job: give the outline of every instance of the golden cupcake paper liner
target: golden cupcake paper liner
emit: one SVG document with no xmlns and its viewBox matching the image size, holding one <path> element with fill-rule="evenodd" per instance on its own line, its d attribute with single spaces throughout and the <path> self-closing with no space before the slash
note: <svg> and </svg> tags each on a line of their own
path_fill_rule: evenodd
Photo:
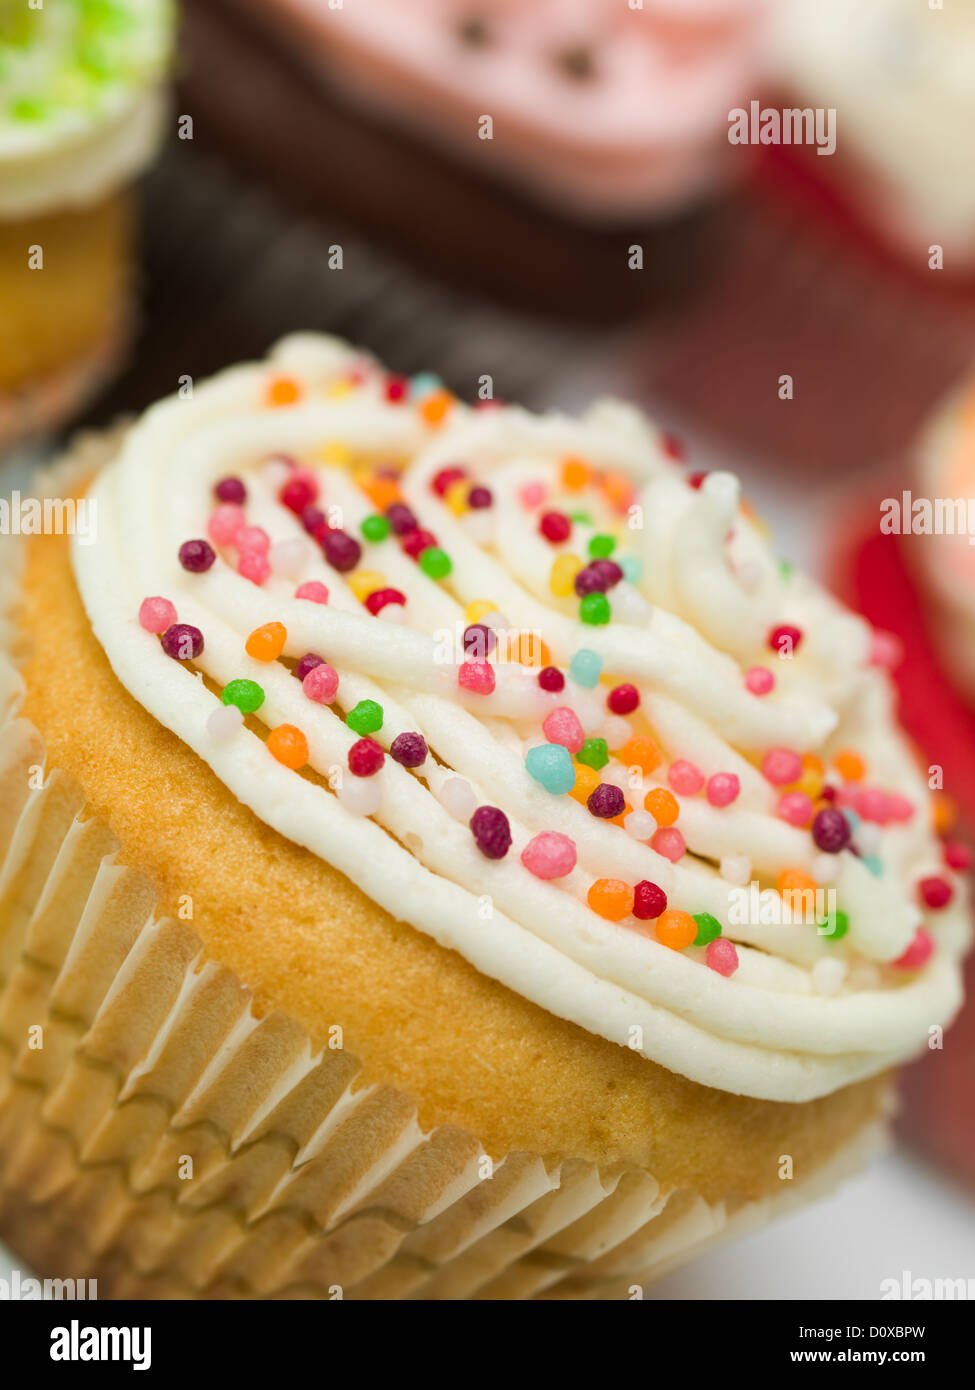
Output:
<svg viewBox="0 0 975 1390">
<path fill-rule="evenodd" d="M 189 923 L 158 916 L 152 883 L 123 863 L 112 832 L 87 810 L 79 784 L 46 763 L 43 740 L 18 712 L 24 687 L 11 659 L 0 654 L 0 1234 L 41 1275 L 97 1279 L 101 1298 L 603 1299 L 639 1297 L 650 1280 L 712 1244 L 829 1189 L 877 1147 L 884 1127 L 873 1122 L 813 1175 L 765 1199 L 706 1202 L 692 1190 L 663 1190 L 652 1174 L 629 1166 L 606 1170 L 572 1157 L 522 1152 L 486 1157 L 476 1136 L 448 1124 L 424 1133 L 412 1098 L 391 1086 L 358 1084 L 358 1060 L 341 1049 L 314 1051 L 305 1030 L 283 1012 L 256 1014 L 247 985 L 210 958 Z M 10 614 L 17 581 L 0 573 L 0 614 Z M 14 624 L 0 624 L 0 647 L 14 646 Z"/>
</svg>

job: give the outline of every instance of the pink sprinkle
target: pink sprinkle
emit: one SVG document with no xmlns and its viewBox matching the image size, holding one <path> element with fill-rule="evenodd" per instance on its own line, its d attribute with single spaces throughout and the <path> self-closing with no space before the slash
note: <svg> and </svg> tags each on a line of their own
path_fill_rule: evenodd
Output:
<svg viewBox="0 0 975 1390">
<path fill-rule="evenodd" d="M 954 841 L 944 843 L 944 859 L 947 866 L 954 870 L 964 873 L 971 869 L 975 859 L 969 846 L 961 842 Z"/>
<path fill-rule="evenodd" d="M 208 536 L 218 545 L 236 544 L 237 535 L 246 527 L 246 517 L 243 509 L 239 504 L 225 503 L 217 506 L 210 515 L 207 525 Z"/>
<path fill-rule="evenodd" d="M 757 666 L 749 669 L 745 675 L 745 686 L 753 695 L 760 696 L 767 694 L 774 688 L 775 678 L 772 672 L 767 667 Z"/>
<path fill-rule="evenodd" d="M 246 550 L 240 554 L 237 568 L 241 575 L 258 585 L 264 584 L 271 574 L 271 565 L 266 555 L 252 550 Z"/>
<path fill-rule="evenodd" d="M 261 527 L 244 525 L 238 532 L 234 543 L 241 552 L 248 551 L 266 555 L 270 548 L 270 538 L 267 532 Z"/>
<path fill-rule="evenodd" d="M 870 664 L 882 667 L 888 670 L 893 670 L 902 663 L 904 652 L 902 640 L 892 632 L 881 630 L 874 630 L 871 634 L 871 639 L 868 659 Z"/>
<path fill-rule="evenodd" d="M 158 635 L 177 622 L 177 611 L 174 605 L 168 600 L 162 597 L 155 596 L 144 599 L 139 610 L 139 624 L 147 631 Z"/>
<path fill-rule="evenodd" d="M 317 703 L 330 704 L 335 697 L 339 684 L 339 677 L 337 671 L 327 663 L 323 662 L 312 668 L 305 676 L 302 682 L 302 690 L 307 697 Z"/>
<path fill-rule="evenodd" d="M 908 798 L 899 793 L 890 793 L 889 798 L 889 807 L 891 820 L 903 822 L 912 819 L 916 810 L 914 803 Z"/>
<path fill-rule="evenodd" d="M 518 499 L 525 508 L 531 510 L 541 505 L 547 495 L 547 488 L 542 482 L 533 482 L 523 485 L 518 492 Z"/>
<path fill-rule="evenodd" d="M 889 793 L 879 788 L 866 788 L 857 792 L 854 798 L 854 807 L 863 820 L 881 825 L 887 824 L 892 818 L 892 799 Z"/>
<path fill-rule="evenodd" d="M 327 604 L 329 596 L 329 591 L 326 585 L 318 581 L 307 581 L 296 587 L 295 598 L 303 599 L 322 604 Z"/>
<path fill-rule="evenodd" d="M 932 875 L 921 880 L 918 886 L 921 899 L 927 907 L 936 910 L 944 909 L 951 901 L 954 895 L 953 885 L 946 879 L 936 875 Z"/>
<path fill-rule="evenodd" d="M 668 781 L 671 788 L 678 793 L 686 795 L 695 795 L 703 788 L 705 781 L 704 775 L 697 766 L 687 760 L 678 760 L 671 764 L 668 773 Z"/>
<path fill-rule="evenodd" d="M 473 693 L 488 695 L 494 691 L 496 684 L 496 679 L 493 667 L 486 661 L 480 662 L 466 662 L 461 664 L 458 671 L 458 683 L 460 687 Z"/>
<path fill-rule="evenodd" d="M 708 779 L 706 790 L 707 799 L 712 806 L 719 807 L 728 806 L 736 800 L 740 793 L 740 781 L 737 775 L 732 773 L 717 773 Z"/>
<path fill-rule="evenodd" d="M 574 710 L 567 707 L 557 707 L 548 714 L 543 724 L 543 731 L 548 742 L 562 745 L 571 753 L 576 753 L 582 748 L 585 736 L 582 726 Z"/>
<path fill-rule="evenodd" d="M 575 843 L 569 836 L 556 832 L 542 832 L 533 837 L 526 846 L 521 855 L 521 861 L 530 872 L 541 879 L 549 880 L 565 876 L 575 867 L 577 856 Z"/>
<path fill-rule="evenodd" d="M 903 954 L 892 963 L 897 968 L 908 970 L 916 970 L 922 967 L 933 953 L 934 943 L 929 933 L 922 927 L 918 927 L 912 941 Z"/>
<path fill-rule="evenodd" d="M 705 950 L 705 964 L 717 973 L 725 977 L 729 977 L 735 973 L 739 966 L 739 962 L 737 950 L 733 942 L 723 937 L 719 937 L 708 944 Z"/>
<path fill-rule="evenodd" d="M 802 772 L 801 758 L 798 753 L 787 749 L 771 749 L 762 758 L 761 770 L 765 778 L 774 785 L 788 785 L 798 780 Z"/>
<path fill-rule="evenodd" d="M 655 832 L 650 841 L 651 848 L 672 862 L 676 862 L 684 855 L 686 848 L 684 838 L 681 832 L 675 828 L 670 827 L 666 828 L 660 828 Z"/>
<path fill-rule="evenodd" d="M 799 791 L 785 792 L 780 798 L 776 810 L 777 816 L 790 824 L 799 828 L 806 828 L 811 824 L 814 808 L 812 800 L 806 793 Z"/>
</svg>

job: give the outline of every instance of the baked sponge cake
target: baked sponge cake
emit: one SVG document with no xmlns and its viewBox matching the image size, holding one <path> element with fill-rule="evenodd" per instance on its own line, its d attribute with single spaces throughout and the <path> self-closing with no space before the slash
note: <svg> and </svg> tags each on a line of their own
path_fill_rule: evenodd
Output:
<svg viewBox="0 0 975 1390">
<path fill-rule="evenodd" d="M 25 434 L 55 426 L 70 415 L 118 361 L 126 342 L 130 313 L 133 217 L 129 185 L 151 160 L 160 141 L 165 115 L 164 85 L 173 39 L 175 9 L 169 0 L 64 0 L 44 5 L 0 4 L 0 320 L 0 447 Z"/>
<path fill-rule="evenodd" d="M 948 1023 L 958 1005 L 967 908 L 931 828 L 926 783 L 891 716 L 889 684 L 867 626 L 774 557 L 730 474 L 686 475 L 653 425 L 621 402 L 599 402 L 578 419 L 456 400 L 432 378 L 401 379 L 337 340 L 302 336 L 154 408 L 120 437 L 88 439 L 48 478 L 49 502 L 77 497 L 75 535 L 29 537 L 7 588 L 0 929 L 0 1234 L 37 1268 L 99 1277 L 100 1293 L 121 1297 L 634 1298 L 656 1274 L 711 1242 L 824 1190 L 868 1153 L 883 1127 L 893 1068 Z"/>
</svg>

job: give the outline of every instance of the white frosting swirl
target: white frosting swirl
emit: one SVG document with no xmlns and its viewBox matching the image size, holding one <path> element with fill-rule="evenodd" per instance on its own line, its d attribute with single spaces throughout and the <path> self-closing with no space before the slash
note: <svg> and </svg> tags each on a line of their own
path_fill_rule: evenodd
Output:
<svg viewBox="0 0 975 1390">
<path fill-rule="evenodd" d="M 269 363 L 240 367 L 148 411 L 95 482 L 99 539 L 73 547 L 75 574 L 94 631 L 125 688 L 202 757 L 231 791 L 269 825 L 338 868 L 379 904 L 463 955 L 480 970 L 557 1014 L 709 1086 L 765 1098 L 803 1101 L 885 1068 L 916 1050 L 932 1024 L 945 1024 L 959 1002 L 958 958 L 967 937 L 962 904 L 929 916 L 937 950 L 917 974 L 891 969 L 921 923 L 913 882 L 940 867 L 925 815 L 883 829 L 880 876 L 851 852 L 834 856 L 838 902 L 851 918 L 846 938 L 829 943 L 811 926 L 735 922 L 734 887 L 718 870 L 723 856 L 746 856 L 763 888 L 785 867 L 809 871 L 818 861 L 811 835 L 775 816 L 777 792 L 757 770 L 763 751 L 778 747 L 820 753 L 855 745 L 887 789 L 924 803 L 926 789 L 893 724 L 887 680 L 866 662 L 867 628 L 809 581 L 784 578 L 757 530 L 739 510 L 737 480 L 716 473 L 698 491 L 688 486 L 640 415 L 620 403 L 602 402 L 581 419 L 454 406 L 443 428 L 430 429 L 412 406 L 386 403 L 375 367 L 352 393 L 333 397 L 328 386 L 362 358 L 332 339 L 295 337 L 280 344 Z M 488 697 L 460 690 L 455 665 L 438 658 L 438 633 L 464 626 L 464 604 L 491 599 L 514 628 L 541 632 L 555 663 L 565 666 L 580 647 L 596 651 L 613 678 L 633 682 L 667 761 L 691 759 L 706 773 L 735 772 L 742 790 L 733 807 L 715 808 L 702 796 L 677 798 L 688 853 L 675 864 L 569 797 L 552 795 L 527 774 L 524 757 L 553 706 L 574 703 L 589 735 L 607 715 L 592 691 L 543 692 L 526 668 L 496 663 L 497 689 Z M 374 459 L 408 459 L 402 485 L 407 502 L 453 560 L 448 580 L 429 579 L 391 538 L 369 547 L 360 564 L 408 595 L 402 626 L 371 616 L 310 542 L 301 575 L 254 586 L 221 555 L 206 574 L 187 574 L 176 557 L 183 541 L 204 535 L 216 479 L 234 473 L 247 481 L 247 518 L 279 542 L 305 534 L 266 483 L 265 457 L 284 451 L 319 471 L 324 506 L 339 505 L 350 533 L 373 508 L 347 467 L 319 462 L 329 441 Z M 434 754 L 416 775 L 387 757 L 379 809 L 369 820 L 353 815 L 328 788 L 279 764 L 249 728 L 221 743 L 206 728 L 219 697 L 191 669 L 170 659 L 136 618 L 144 596 L 166 595 L 206 639 L 197 667 L 216 687 L 243 676 L 258 681 L 267 696 L 258 716 L 267 728 L 290 723 L 306 732 L 312 769 L 326 778 L 356 739 L 343 716 L 358 700 L 375 699 L 385 711 L 379 742 L 418 729 Z M 615 620 L 602 628 L 579 623 L 576 601 L 553 598 L 548 581 L 554 553 L 517 495 L 523 482 L 543 480 L 554 488 L 567 453 L 635 479 L 645 525 L 628 533 L 625 549 L 644 558 L 643 579 L 611 591 Z M 586 905 L 589 885 L 603 877 L 657 882 L 673 907 L 712 914 L 737 945 L 740 967 L 730 979 L 707 967 L 702 949 L 670 950 L 642 924 L 606 922 Z M 246 635 L 269 620 L 285 624 L 287 657 L 319 652 L 341 675 L 336 706 L 313 704 L 283 663 L 261 663 L 244 654 Z M 499 805 L 509 817 L 514 845 L 504 860 L 488 861 L 438 796 L 453 775 L 469 781 L 478 804 Z M 429 486 L 438 469 L 461 459 L 496 499 L 488 513 L 455 515 Z M 577 842 L 578 866 L 562 880 L 541 881 L 519 859 L 531 835 L 559 830 Z M 748 693 L 742 670 L 769 658 L 766 634 L 781 621 L 803 629 L 803 646 L 791 661 L 775 661 L 777 688 L 763 698 Z M 268 379 L 283 371 L 302 382 L 302 399 L 285 410 L 265 405 Z M 295 583 L 318 577 L 330 588 L 327 606 L 294 598 Z M 585 496 L 598 531 L 614 520 L 600 499 Z M 819 993 L 828 957 L 844 965 L 828 968 L 836 993 Z M 665 764 L 644 785 L 664 786 Z"/>
</svg>

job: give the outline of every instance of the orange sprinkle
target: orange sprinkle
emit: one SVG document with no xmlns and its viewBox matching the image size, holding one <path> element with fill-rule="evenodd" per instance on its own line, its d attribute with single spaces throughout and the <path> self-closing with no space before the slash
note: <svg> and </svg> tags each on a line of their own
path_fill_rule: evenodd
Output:
<svg viewBox="0 0 975 1390">
<path fill-rule="evenodd" d="M 602 490 L 610 504 L 620 509 L 624 509 L 631 501 L 633 494 L 633 487 L 631 482 L 624 474 L 609 472 L 602 477 Z"/>
<path fill-rule="evenodd" d="M 645 795 L 644 808 L 653 816 L 659 827 L 669 827 L 675 823 L 679 814 L 679 804 L 673 793 L 664 788 L 653 788 Z"/>
<path fill-rule="evenodd" d="M 360 485 L 378 511 L 384 511 L 391 505 L 400 500 L 402 495 L 398 482 L 390 478 L 378 476 L 361 480 Z"/>
<path fill-rule="evenodd" d="M 940 834 L 944 834 L 952 828 L 957 818 L 957 806 L 954 800 L 946 793 L 942 791 L 936 791 L 932 798 L 932 819 L 935 830 Z"/>
<path fill-rule="evenodd" d="M 287 637 L 286 627 L 278 622 L 271 622 L 253 630 L 244 644 L 247 654 L 260 661 L 269 662 L 276 660 L 282 653 Z"/>
<path fill-rule="evenodd" d="M 612 921 L 620 921 L 632 912 L 633 900 L 633 892 L 625 882 L 615 879 L 598 879 L 589 887 L 587 901 L 592 910 L 605 919 Z"/>
<path fill-rule="evenodd" d="M 815 891 L 817 886 L 815 880 L 809 875 L 800 869 L 785 869 L 779 875 L 777 881 L 777 888 L 780 894 L 784 896 L 788 893 Z"/>
<path fill-rule="evenodd" d="M 583 489 L 591 479 L 591 468 L 581 459 L 573 456 L 565 459 L 562 468 L 562 483 L 569 491 L 578 491 Z"/>
<path fill-rule="evenodd" d="M 619 758 L 627 767 L 636 766 L 645 774 L 652 772 L 662 761 L 662 754 L 654 740 L 648 737 L 636 735 L 630 738 L 618 753 Z"/>
<path fill-rule="evenodd" d="M 860 781 L 865 776 L 866 766 L 862 757 L 852 750 L 843 750 L 834 757 L 834 765 L 842 777 L 847 781 Z"/>
<path fill-rule="evenodd" d="M 574 787 L 570 790 L 569 795 L 582 804 L 586 803 L 589 797 L 599 784 L 601 780 L 597 771 L 585 764 L 577 764 L 575 770 L 576 778 Z"/>
<path fill-rule="evenodd" d="M 300 398 L 302 393 L 300 384 L 294 379 L 289 377 L 275 377 L 267 385 L 266 399 L 270 406 L 279 407 L 291 405 L 297 402 Z"/>
<path fill-rule="evenodd" d="M 624 801 L 624 810 L 618 816 L 610 818 L 610 823 L 623 828 L 625 817 L 631 814 L 633 808 L 628 801 Z"/>
<path fill-rule="evenodd" d="M 698 932 L 698 925 L 690 914 L 683 910 L 667 908 L 656 920 L 655 927 L 658 942 L 674 950 L 683 950 L 695 940 Z"/>
<path fill-rule="evenodd" d="M 428 426 L 436 427 L 442 424 L 454 402 L 453 394 L 446 390 L 438 390 L 425 398 L 419 405 L 419 414 Z"/>
<path fill-rule="evenodd" d="M 814 754 L 808 753 L 801 757 L 802 766 L 804 770 L 814 772 L 821 778 L 825 771 L 825 766 L 823 760 Z"/>
<path fill-rule="evenodd" d="M 267 747 L 276 760 L 285 766 L 296 770 L 302 767 L 308 762 L 309 752 L 307 740 L 303 732 L 295 726 L 284 724 L 271 729 L 267 737 Z"/>
</svg>

